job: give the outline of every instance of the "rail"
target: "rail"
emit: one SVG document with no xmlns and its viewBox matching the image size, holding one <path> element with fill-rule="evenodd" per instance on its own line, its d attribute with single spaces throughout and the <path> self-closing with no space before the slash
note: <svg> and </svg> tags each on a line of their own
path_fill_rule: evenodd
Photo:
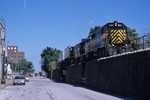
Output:
<svg viewBox="0 0 150 100">
<path fill-rule="evenodd" d="M 118 50 L 116 52 L 111 54 L 112 55 L 108 54 L 108 51 L 102 51 L 107 55 L 103 56 L 105 55 L 100 55 L 100 58 L 107 57 L 105 58 L 112 56 L 114 56 L 122 54 L 129 54 L 127 53 L 131 52 L 129 53 L 134 52 L 141 50 L 145 50 L 149 48 L 150 48 L 150 34 L 146 34 L 148 35 L 145 35 L 141 37 L 140 37 L 130 40 L 130 44 L 126 47 L 128 48 L 118 47 L 110 47 L 109 49 L 112 48 L 113 53 L 114 51 L 114 48 L 116 49 L 115 50 Z M 125 49 L 123 50 L 121 52 L 121 49 Z"/>
</svg>

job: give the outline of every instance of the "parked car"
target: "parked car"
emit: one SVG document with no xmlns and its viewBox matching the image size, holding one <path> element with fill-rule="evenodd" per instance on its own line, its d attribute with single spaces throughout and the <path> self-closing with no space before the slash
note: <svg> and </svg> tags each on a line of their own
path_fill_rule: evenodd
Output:
<svg viewBox="0 0 150 100">
<path fill-rule="evenodd" d="M 20 76 L 20 74 L 19 73 L 15 73 L 13 74 L 13 78 L 14 80 L 16 76 Z"/>
<path fill-rule="evenodd" d="M 47 79 L 48 75 L 47 74 L 42 77 L 46 77 Z"/>
<path fill-rule="evenodd" d="M 25 85 L 26 80 L 24 76 L 16 76 L 13 81 L 14 86 L 15 85 L 17 84 L 21 84 Z"/>
<path fill-rule="evenodd" d="M 29 82 L 29 76 L 27 75 L 25 75 L 26 82 Z"/>
</svg>

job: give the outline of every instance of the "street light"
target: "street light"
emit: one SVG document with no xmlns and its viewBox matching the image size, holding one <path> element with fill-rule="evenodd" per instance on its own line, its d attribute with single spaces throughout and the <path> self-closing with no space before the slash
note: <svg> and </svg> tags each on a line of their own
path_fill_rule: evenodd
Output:
<svg viewBox="0 0 150 100">
<path fill-rule="evenodd" d="M 0 23 L 1 25 L 4 30 L 4 35 L 2 39 L 1 40 L 2 45 L 1 43 L 2 47 L 2 55 L 1 56 L 3 57 L 2 64 L 2 79 L 1 84 L 5 84 L 6 83 L 5 76 L 5 46 L 4 48 L 5 44 L 5 40 L 6 28 L 6 22 L 4 18 L 2 17 L 1 16 Z M 3 26 L 3 24 L 4 24 L 4 25 Z M 2 35 L 1 34 L 1 36 L 2 36 Z"/>
</svg>

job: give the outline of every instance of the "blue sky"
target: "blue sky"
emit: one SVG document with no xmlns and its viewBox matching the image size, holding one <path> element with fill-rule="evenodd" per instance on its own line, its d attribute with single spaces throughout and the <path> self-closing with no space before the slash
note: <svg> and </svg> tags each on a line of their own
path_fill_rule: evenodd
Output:
<svg viewBox="0 0 150 100">
<path fill-rule="evenodd" d="M 150 33 L 150 0 L 0 0 L 0 14 L 6 21 L 6 40 L 10 40 L 8 45 L 16 45 L 19 47 L 19 51 L 24 51 L 26 59 L 33 62 L 34 66 L 35 66 L 36 72 L 40 71 L 40 54 L 44 48 L 48 46 L 62 50 L 68 46 L 73 46 L 81 41 L 81 39 L 87 37 L 91 27 L 98 26 L 102 26 L 108 22 L 112 22 L 115 20 L 122 22 L 127 26 L 136 29 L 140 36 Z"/>
</svg>

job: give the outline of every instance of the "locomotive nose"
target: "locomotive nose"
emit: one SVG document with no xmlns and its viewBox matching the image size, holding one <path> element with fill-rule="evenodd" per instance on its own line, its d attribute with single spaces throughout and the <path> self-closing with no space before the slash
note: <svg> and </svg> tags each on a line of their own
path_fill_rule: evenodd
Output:
<svg viewBox="0 0 150 100">
<path fill-rule="evenodd" d="M 126 35 L 126 31 L 124 30 L 111 30 L 110 32 L 110 36 L 111 44 L 119 44 L 117 45 L 122 44 L 123 44 L 124 40 L 128 37 Z"/>
</svg>

